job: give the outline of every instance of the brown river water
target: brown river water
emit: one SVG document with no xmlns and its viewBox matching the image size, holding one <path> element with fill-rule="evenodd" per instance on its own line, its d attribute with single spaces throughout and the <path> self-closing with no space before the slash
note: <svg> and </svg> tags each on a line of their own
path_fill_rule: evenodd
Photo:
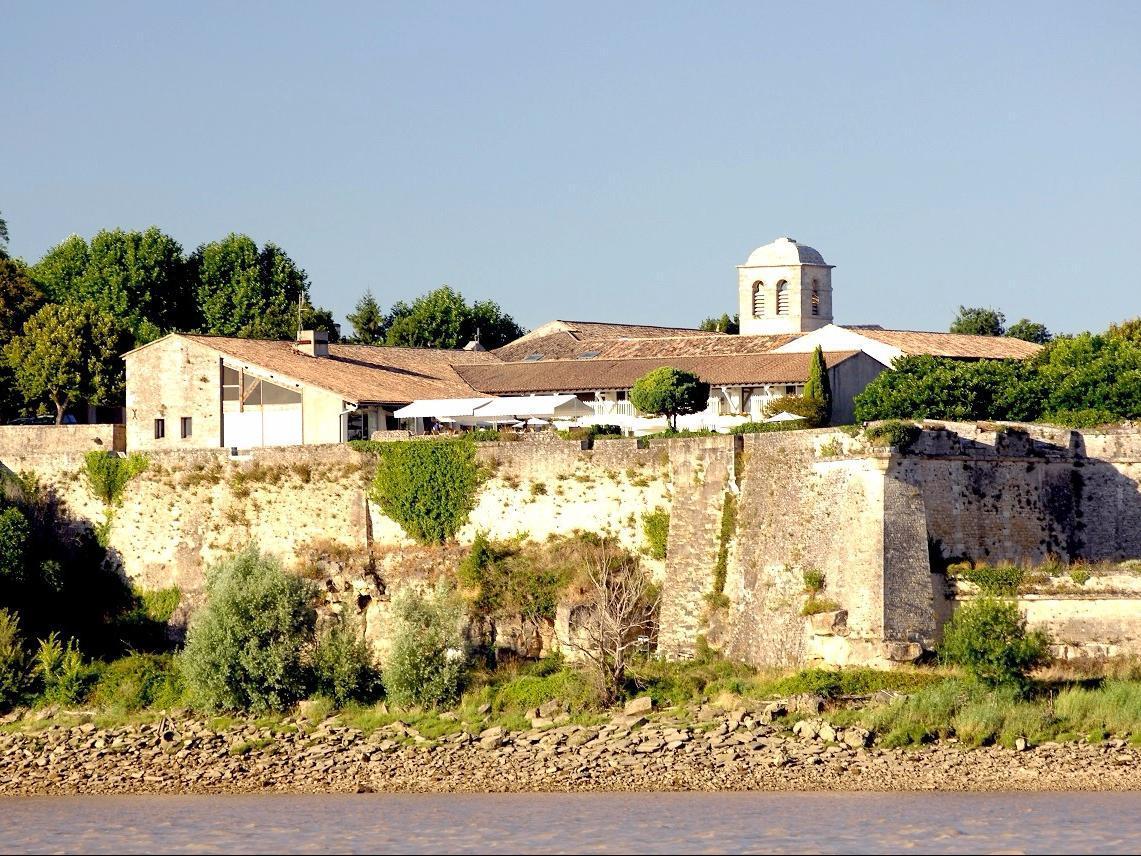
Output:
<svg viewBox="0 0 1141 856">
<path fill-rule="evenodd" d="M 168 852 L 191 853 L 394 852 L 557 853 L 738 852 L 949 853 L 970 852 L 1033 853 L 1135 853 L 1141 850 L 1141 793 L 860 793 L 686 793 L 616 794 L 201 796 L 26 797 L 0 799 L 0 852 Z"/>
</svg>

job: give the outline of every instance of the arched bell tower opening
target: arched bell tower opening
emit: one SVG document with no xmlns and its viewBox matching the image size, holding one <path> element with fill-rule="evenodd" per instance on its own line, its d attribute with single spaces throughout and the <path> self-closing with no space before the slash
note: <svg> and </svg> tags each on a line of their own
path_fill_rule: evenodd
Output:
<svg viewBox="0 0 1141 856">
<path fill-rule="evenodd" d="M 807 332 L 832 323 L 831 265 L 827 264 L 819 252 L 790 238 L 784 237 L 753 251 L 744 265 L 738 266 L 740 327 L 741 334 L 774 334 Z"/>
</svg>

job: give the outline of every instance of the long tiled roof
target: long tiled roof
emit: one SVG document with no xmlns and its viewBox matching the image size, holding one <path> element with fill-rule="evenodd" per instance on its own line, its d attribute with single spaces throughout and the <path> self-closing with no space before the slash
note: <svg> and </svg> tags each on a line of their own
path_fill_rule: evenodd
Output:
<svg viewBox="0 0 1141 856">
<path fill-rule="evenodd" d="M 771 383 L 798 383 L 807 381 L 812 354 L 804 353 L 727 354 L 704 356 L 619 359 L 562 360 L 457 366 L 456 371 L 470 386 L 486 394 L 580 392 L 630 388 L 636 380 L 652 369 L 668 366 L 696 373 L 703 381 L 715 385 L 749 385 Z M 825 353 L 826 364 L 831 367 L 856 355 L 858 351 Z"/>
<path fill-rule="evenodd" d="M 657 357 L 735 355 L 768 353 L 783 345 L 796 339 L 799 335 L 787 334 L 783 335 L 729 335 L 707 336 L 677 336 L 643 339 L 625 339 L 607 343 L 601 350 L 599 358 L 622 359 L 651 358 Z"/>
<path fill-rule="evenodd" d="M 850 328 L 866 337 L 897 348 L 910 355 L 925 355 L 969 359 L 1026 359 L 1034 356 L 1041 349 L 1040 345 L 1009 337 L 987 336 L 934 332 L 888 330 L 871 327 Z"/>
<path fill-rule="evenodd" d="M 329 345 L 329 356 L 315 357 L 298 352 L 289 341 L 261 340 L 187 334 L 185 338 L 249 365 L 259 367 L 286 378 L 334 392 L 353 402 L 372 402 L 402 404 L 425 398 L 457 398 L 478 395 L 458 374 L 456 367 L 499 363 L 498 358 L 487 352 L 480 352 L 342 344 Z"/>
<path fill-rule="evenodd" d="M 687 328 L 556 320 L 544 324 L 520 338 L 496 350 L 495 354 L 505 361 L 518 361 L 537 354 L 543 360 L 575 358 L 581 354 L 600 351 L 607 343 L 628 339 L 640 340 L 682 336 L 696 338 L 729 338 L 724 334 Z"/>
</svg>

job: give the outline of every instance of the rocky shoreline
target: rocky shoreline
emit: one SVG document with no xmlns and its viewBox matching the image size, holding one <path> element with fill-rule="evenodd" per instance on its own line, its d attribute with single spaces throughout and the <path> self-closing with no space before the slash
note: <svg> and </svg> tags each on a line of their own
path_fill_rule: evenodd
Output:
<svg viewBox="0 0 1141 856">
<path fill-rule="evenodd" d="M 160 723 L 101 729 L 90 723 L 0 734 L 0 795 L 145 793 L 152 794 L 432 792 L 735 791 L 900 791 L 933 790 L 980 791 L 1141 790 L 1141 748 L 1122 741 L 965 749 L 948 740 L 919 750 L 885 749 L 870 744 L 870 734 L 857 728 L 835 730 L 821 719 L 798 722 L 792 734 L 765 711 L 727 711 L 705 706 L 690 712 L 624 713 L 601 725 L 539 723 L 539 727 L 512 732 L 495 725 L 478 734 L 463 731 L 430 740 L 399 720 L 368 734 L 331 718 L 314 725 L 297 716 L 263 728 L 251 721 L 215 730 L 203 719 L 177 718 Z"/>
</svg>

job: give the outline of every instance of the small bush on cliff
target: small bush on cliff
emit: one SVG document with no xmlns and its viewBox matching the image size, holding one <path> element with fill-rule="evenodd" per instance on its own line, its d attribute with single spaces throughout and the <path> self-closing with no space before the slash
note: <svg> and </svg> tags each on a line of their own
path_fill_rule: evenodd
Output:
<svg viewBox="0 0 1141 856">
<path fill-rule="evenodd" d="M 948 570 L 953 576 L 961 578 L 978 586 L 983 593 L 995 595 L 1012 595 L 1017 592 L 1026 575 L 1023 568 L 1010 564 L 990 565 L 986 563 L 979 563 L 972 566 L 969 562 L 950 565 Z"/>
<path fill-rule="evenodd" d="M 0 710 L 10 706 L 19 700 L 25 690 L 27 681 L 26 660 L 19 628 L 19 620 L 17 615 L 5 609 L 0 609 Z"/>
<path fill-rule="evenodd" d="M 84 473 L 93 494 L 108 506 L 118 505 L 121 501 L 123 491 L 130 480 L 147 468 L 147 458 L 140 454 L 132 454 L 125 458 L 111 452 L 93 451 L 84 455 Z"/>
<path fill-rule="evenodd" d="M 179 659 L 193 701 L 207 710 L 251 710 L 257 712 L 286 709 L 306 695 L 308 679 L 306 658 L 312 645 L 316 616 L 312 604 L 316 592 L 311 583 L 285 573 L 275 559 L 262 555 L 252 546 L 207 572 L 207 601 L 190 622 L 186 646 Z"/>
<path fill-rule="evenodd" d="M 48 702 L 72 705 L 82 703 L 98 675 L 97 668 L 84 663 L 83 656 L 75 639 L 69 639 L 65 645 L 56 632 L 41 641 L 34 657 L 34 674 L 41 686 L 43 699 Z"/>
<path fill-rule="evenodd" d="M 313 685 L 315 693 L 330 699 L 339 708 L 351 702 L 367 702 L 373 700 L 380 692 L 380 676 L 373 659 L 371 650 L 363 638 L 361 632 L 345 619 L 327 629 L 319 638 L 313 656 Z"/>
<path fill-rule="evenodd" d="M 406 706 L 417 705 L 435 708 L 455 702 L 459 697 L 464 684 L 468 663 L 466 645 L 461 629 L 463 605 L 452 591 L 439 585 L 427 597 L 407 589 L 395 598 L 393 605 L 395 628 L 390 656 L 384 671 L 384 679 L 388 697 L 397 704 Z"/>
<path fill-rule="evenodd" d="M 1014 602 L 986 596 L 961 606 L 946 625 L 940 653 L 944 661 L 962 666 L 976 679 L 989 686 L 1013 686 L 1022 688 L 1027 685 L 1029 671 L 1049 661 L 1049 639 L 1043 631 L 1027 632 L 1026 623 Z"/>
<path fill-rule="evenodd" d="M 467 438 L 389 442 L 377 446 L 378 464 L 372 487 L 372 495 L 386 515 L 394 520 L 412 537 L 424 543 L 441 543 L 451 538 L 466 521 L 476 502 L 480 473 L 473 442 Z"/>
<path fill-rule="evenodd" d="M 643 529 L 647 554 L 652 558 L 659 560 L 665 560 L 667 553 L 668 537 L 670 517 L 669 511 L 660 508 L 642 515 Z"/>
</svg>

